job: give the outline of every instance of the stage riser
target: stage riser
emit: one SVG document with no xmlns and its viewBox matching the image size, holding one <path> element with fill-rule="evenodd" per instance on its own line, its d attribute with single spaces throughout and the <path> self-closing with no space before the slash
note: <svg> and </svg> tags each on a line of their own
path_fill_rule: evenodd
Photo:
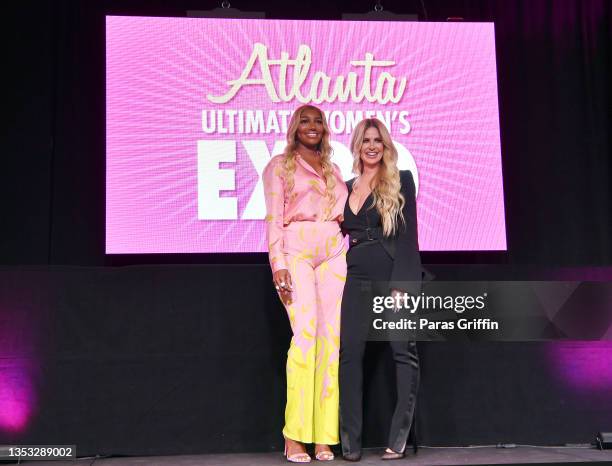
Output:
<svg viewBox="0 0 612 466">
<path fill-rule="evenodd" d="M 267 266 L 152 266 L 117 268 L 73 267 L 5 267 L 0 270 L 0 374 L 0 409 L 10 407 L 11 412 L 0 413 L 0 443 L 41 444 L 77 444 L 79 454 L 176 454 L 243 451 L 268 451 L 280 448 L 285 396 L 284 365 L 291 332 L 285 314 L 273 291 Z M 423 372 L 418 408 L 418 427 L 421 443 L 432 445 L 455 445 L 505 443 L 552 444 L 591 442 L 595 432 L 609 428 L 612 412 L 605 386 L 580 386 L 562 377 L 555 355 L 564 348 L 591 348 L 591 354 L 612 354 L 611 343 L 429 343 L 419 343 Z M 385 345 L 374 345 L 366 360 L 366 445 L 383 445 L 394 399 L 393 367 Z M 431 269 L 441 278 L 525 275 L 524 271 L 494 266 L 470 268 L 436 266 Z M 590 361 L 576 360 L 577 369 Z"/>
</svg>

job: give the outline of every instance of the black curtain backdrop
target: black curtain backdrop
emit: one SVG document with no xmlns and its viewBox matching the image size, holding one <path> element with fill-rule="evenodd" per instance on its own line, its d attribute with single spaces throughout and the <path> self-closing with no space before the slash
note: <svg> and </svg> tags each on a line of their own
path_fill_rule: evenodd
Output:
<svg viewBox="0 0 612 466">
<path fill-rule="evenodd" d="M 209 266 L 101 267 L 118 263 L 104 256 L 104 14 L 183 16 L 186 11 L 219 7 L 216 1 L 110 1 L 49 0 L 37 2 L 15 2 L 6 9 L 5 26 L 9 38 L 5 61 L 7 118 L 0 197 L 3 201 L 0 246 L 0 398 L 6 400 L 7 380 L 34 401 L 28 429 L 12 435 L 0 410 L 0 442 L 78 443 L 80 453 L 149 454 L 278 449 L 284 392 L 283 364 L 290 331 L 272 291 L 265 256 L 131 256 L 124 263 L 203 262 Z M 610 140 L 612 7 L 608 0 L 551 0 L 400 0 L 382 3 L 387 10 L 444 22 L 448 16 L 495 22 L 508 249 L 502 260 L 514 265 L 571 266 L 611 265 L 612 253 Z M 534 343 L 454 345 L 437 343 L 422 345 L 423 377 L 419 422 L 424 441 L 432 444 L 589 442 L 595 430 L 611 430 L 612 416 L 603 389 L 577 388 L 558 375 L 552 354 L 574 348 L 570 343 L 538 344 Z M 371 10 L 375 2 L 236 2 L 231 5 L 244 10 L 266 12 L 268 18 L 339 19 L 343 12 L 358 13 Z M 387 383 L 388 361 L 381 350 L 370 355 L 369 420 L 367 443 L 380 445 L 392 395 Z M 482 255 L 425 255 L 425 262 L 490 260 Z M 611 372 L 609 365 L 586 357 L 575 368 L 599 363 L 603 375 Z M 611 350 L 605 343 L 592 345 L 593 353 Z"/>
</svg>

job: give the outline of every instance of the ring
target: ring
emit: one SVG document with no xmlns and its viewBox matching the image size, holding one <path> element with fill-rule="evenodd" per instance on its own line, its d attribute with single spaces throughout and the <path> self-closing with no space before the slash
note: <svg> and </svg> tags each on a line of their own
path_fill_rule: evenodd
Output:
<svg viewBox="0 0 612 466">
<path fill-rule="evenodd" d="M 280 285 L 281 287 L 285 287 L 285 283 L 283 282 L 281 282 Z"/>
<path fill-rule="evenodd" d="M 280 288 L 277 284 L 275 287 L 277 291 L 280 291 Z"/>
</svg>

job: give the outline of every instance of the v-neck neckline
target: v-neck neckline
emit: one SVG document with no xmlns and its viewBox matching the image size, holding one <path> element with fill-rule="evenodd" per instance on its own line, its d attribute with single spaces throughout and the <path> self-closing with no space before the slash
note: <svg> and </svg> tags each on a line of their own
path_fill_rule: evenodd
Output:
<svg viewBox="0 0 612 466">
<path fill-rule="evenodd" d="M 368 201 L 368 200 L 372 194 L 372 190 L 365 199 L 356 213 L 353 210 L 350 204 L 350 197 L 354 191 L 351 187 L 351 192 L 347 200 L 348 205 L 349 209 L 351 212 L 355 217 L 359 216 L 359 215 Z"/>
<path fill-rule="evenodd" d="M 322 174 L 319 174 L 311 164 L 307 162 L 301 154 L 297 153 L 297 158 L 302 161 L 302 165 L 307 169 L 317 176 L 318 178 L 323 179 L 323 178 Z"/>
</svg>

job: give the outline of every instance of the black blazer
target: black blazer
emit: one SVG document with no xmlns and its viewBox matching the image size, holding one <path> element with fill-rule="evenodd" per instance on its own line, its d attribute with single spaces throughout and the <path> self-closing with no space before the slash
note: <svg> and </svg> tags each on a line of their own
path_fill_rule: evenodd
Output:
<svg viewBox="0 0 612 466">
<path fill-rule="evenodd" d="M 405 221 L 405 226 L 400 220 L 395 236 L 382 238 L 381 243 L 387 252 L 393 259 L 393 267 L 389 285 L 390 289 L 396 289 L 415 294 L 419 294 L 421 290 L 420 284 L 423 274 L 419 250 L 416 213 L 416 192 L 413 177 L 409 170 L 400 171 L 401 192 L 406 200 L 402 211 Z M 346 182 L 350 197 L 352 190 L 354 179 Z M 404 282 L 414 282 L 409 284 Z"/>
</svg>

